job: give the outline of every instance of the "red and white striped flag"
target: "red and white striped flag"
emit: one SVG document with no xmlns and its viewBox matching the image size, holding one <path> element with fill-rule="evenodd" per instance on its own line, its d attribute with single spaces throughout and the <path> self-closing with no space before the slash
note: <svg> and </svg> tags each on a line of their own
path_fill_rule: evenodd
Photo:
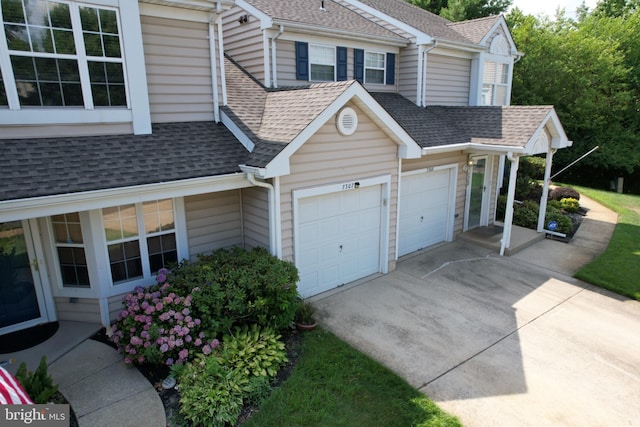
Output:
<svg viewBox="0 0 640 427">
<path fill-rule="evenodd" d="M 33 404 L 33 402 L 13 375 L 0 366 L 0 404 Z"/>
</svg>

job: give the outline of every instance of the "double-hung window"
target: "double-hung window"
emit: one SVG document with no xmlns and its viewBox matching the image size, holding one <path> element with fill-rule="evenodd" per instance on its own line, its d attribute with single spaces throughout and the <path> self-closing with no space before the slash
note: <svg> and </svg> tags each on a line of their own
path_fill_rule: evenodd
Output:
<svg viewBox="0 0 640 427">
<path fill-rule="evenodd" d="M 175 213 L 172 199 L 166 199 L 155 201 L 125 205 L 103 209 L 103 220 L 111 273 L 113 283 L 118 284 L 137 279 L 150 277 L 160 269 L 178 261 L 175 228 Z"/>
<path fill-rule="evenodd" d="M 310 78 L 311 81 L 336 81 L 336 52 L 335 47 L 313 45 L 309 45 L 309 56 Z"/>
<path fill-rule="evenodd" d="M 498 106 L 507 105 L 507 99 L 509 75 L 509 65 L 504 63 L 489 61 L 484 62 L 483 84 L 482 88 L 482 104 L 488 106 Z"/>
<path fill-rule="evenodd" d="M 62 214 L 51 217 L 51 222 L 62 282 L 62 287 L 75 288 L 89 288 L 90 284 L 84 242 L 80 217 L 79 213 L 74 213 Z"/>
<path fill-rule="evenodd" d="M 0 37 L 4 37 L 8 50 L 0 52 L 0 64 L 10 64 L 10 69 L 1 69 L 4 79 L 0 83 L 0 105 L 13 105 L 14 109 L 26 107 L 83 107 L 88 110 L 97 107 L 127 107 L 121 34 L 118 14 L 115 9 L 54 0 L 1 0 L 3 32 Z"/>
<path fill-rule="evenodd" d="M 365 84 L 385 84 L 385 59 L 386 55 L 384 53 L 372 52 L 365 52 L 365 76 L 364 80 Z"/>
</svg>

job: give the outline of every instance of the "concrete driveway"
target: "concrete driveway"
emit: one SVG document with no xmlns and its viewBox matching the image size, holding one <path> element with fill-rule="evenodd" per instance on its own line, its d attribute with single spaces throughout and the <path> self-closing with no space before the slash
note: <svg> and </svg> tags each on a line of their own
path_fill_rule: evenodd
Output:
<svg viewBox="0 0 640 427">
<path fill-rule="evenodd" d="M 459 417 L 465 426 L 640 426 L 640 303 L 582 283 L 562 273 L 562 253 L 570 248 L 567 244 L 546 240 L 514 257 L 499 257 L 493 252 L 461 242 L 446 244 L 400 262 L 395 272 L 324 296 L 314 302 L 320 323 L 355 347 L 392 369 L 445 410 Z"/>
</svg>

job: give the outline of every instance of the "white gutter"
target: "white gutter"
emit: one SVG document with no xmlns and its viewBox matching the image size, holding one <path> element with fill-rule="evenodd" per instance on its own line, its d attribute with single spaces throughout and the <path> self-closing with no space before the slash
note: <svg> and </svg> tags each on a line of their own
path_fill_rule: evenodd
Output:
<svg viewBox="0 0 640 427">
<path fill-rule="evenodd" d="M 262 32 L 263 46 L 263 52 L 264 74 L 264 83 L 265 87 L 271 87 L 271 70 L 269 50 L 269 38 L 266 30 Z"/>
<path fill-rule="evenodd" d="M 276 41 L 284 31 L 284 26 L 280 24 L 279 29 L 277 34 L 271 38 L 271 53 L 272 57 L 271 61 L 272 65 L 272 76 L 273 74 L 272 80 L 273 84 L 272 87 L 276 88 L 278 87 L 277 76 L 277 60 Z M 268 86 L 271 87 L 271 85 Z"/>
<path fill-rule="evenodd" d="M 332 35 L 336 35 L 346 39 L 368 42 L 375 41 L 398 47 L 405 47 L 410 44 L 409 40 L 400 37 L 396 38 L 372 35 L 358 34 L 354 34 L 352 31 L 329 28 L 323 26 L 284 20 L 274 20 L 272 24 L 276 25 L 285 26 L 290 29 L 294 29 L 300 33 L 323 36 Z"/>
<path fill-rule="evenodd" d="M 421 107 L 425 107 L 426 105 L 427 70 L 428 66 L 428 53 L 437 47 L 438 42 L 434 40 L 431 46 L 423 45 L 422 44 L 418 46 L 419 50 L 418 73 L 418 92 L 416 98 L 416 104 Z"/>
<path fill-rule="evenodd" d="M 209 35 L 210 63 L 212 76 L 211 78 L 212 82 L 213 98 L 214 119 L 216 123 L 220 123 L 219 97 L 218 78 L 216 58 L 216 42 L 214 18 L 209 21 L 208 29 Z M 219 19 L 217 15 L 215 19 Z"/>
<path fill-rule="evenodd" d="M 492 152 L 499 152 L 503 153 L 507 152 L 511 152 L 515 154 L 525 154 L 525 151 L 523 147 L 515 147 L 495 145 L 474 143 L 464 143 L 460 144 L 451 144 L 432 147 L 422 147 L 422 155 L 432 154 L 436 154 L 458 150 L 472 150 Z"/>
<path fill-rule="evenodd" d="M 275 256 L 279 257 L 277 250 L 277 241 L 276 230 L 277 226 L 276 221 L 276 212 L 277 210 L 275 192 L 274 186 L 264 181 L 257 181 L 253 173 L 247 173 L 246 176 L 248 181 L 255 186 L 268 189 L 269 205 L 269 229 L 270 253 Z"/>
<path fill-rule="evenodd" d="M 220 15 L 216 21 L 218 28 L 218 38 L 220 61 L 220 78 L 222 93 L 222 99 L 223 105 L 227 106 L 227 99 L 226 80 L 224 62 L 224 48 L 223 37 L 222 18 Z"/>
<path fill-rule="evenodd" d="M 515 197 L 515 189 L 520 156 L 511 152 L 507 152 L 507 158 L 511 161 L 511 165 L 508 190 L 506 206 L 503 234 L 501 241 L 500 255 L 503 256 L 505 252 L 510 246 L 513 217 L 514 210 L 513 208 Z"/>
</svg>

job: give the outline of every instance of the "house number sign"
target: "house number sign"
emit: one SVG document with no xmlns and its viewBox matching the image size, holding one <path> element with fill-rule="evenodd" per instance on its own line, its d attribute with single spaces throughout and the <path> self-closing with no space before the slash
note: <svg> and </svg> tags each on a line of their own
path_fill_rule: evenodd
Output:
<svg viewBox="0 0 640 427">
<path fill-rule="evenodd" d="M 342 184 L 342 189 L 343 191 L 347 190 L 351 190 L 359 188 L 360 184 L 359 182 L 350 182 L 352 183 L 348 183 Z"/>
</svg>

